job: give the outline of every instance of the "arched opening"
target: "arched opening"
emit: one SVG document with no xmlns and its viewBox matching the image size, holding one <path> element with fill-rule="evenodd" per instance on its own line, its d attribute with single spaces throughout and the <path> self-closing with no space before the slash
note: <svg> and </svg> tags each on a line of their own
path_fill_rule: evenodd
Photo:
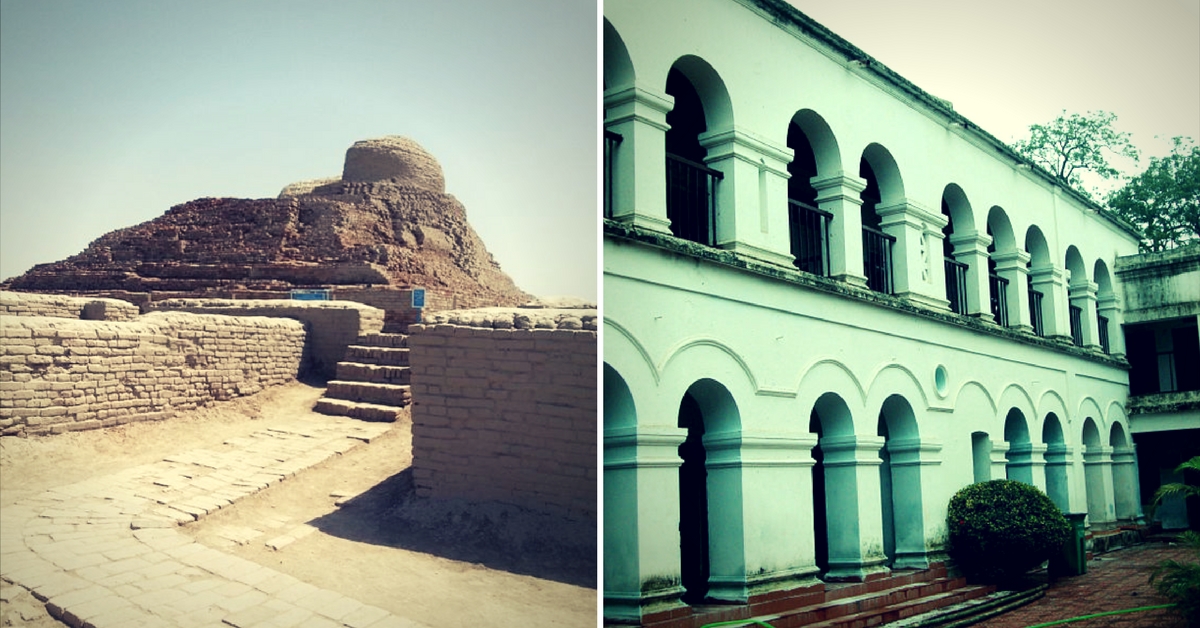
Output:
<svg viewBox="0 0 1200 628">
<path fill-rule="evenodd" d="M 1066 267 L 1069 273 L 1068 291 L 1070 331 L 1073 343 L 1077 346 L 1084 346 L 1086 341 L 1089 336 L 1087 327 L 1089 320 L 1083 308 L 1086 299 L 1089 281 L 1083 259 L 1077 248 L 1073 245 L 1068 247 L 1066 254 Z"/>
<path fill-rule="evenodd" d="M 895 273 L 893 250 L 897 238 L 884 232 L 879 208 L 903 201 L 904 191 L 898 168 L 890 153 L 879 144 L 871 144 L 864 150 L 859 167 L 859 176 L 866 181 L 866 186 L 860 194 L 863 243 L 864 273 L 867 277 L 868 289 L 889 294 L 894 291 Z"/>
<path fill-rule="evenodd" d="M 1006 472 L 1007 479 L 1018 481 L 1033 485 L 1032 443 L 1030 439 L 1027 421 L 1023 413 L 1018 408 L 1011 408 L 1007 414 L 1005 423 L 1004 434 L 1009 447 L 1006 455 L 1007 459 Z"/>
<path fill-rule="evenodd" d="M 790 243 L 795 266 L 800 270 L 822 276 L 828 276 L 830 265 L 828 234 L 833 215 L 818 208 L 817 191 L 810 181 L 819 174 L 816 150 L 809 138 L 809 130 L 816 131 L 817 135 L 830 134 L 827 127 L 816 113 L 806 110 L 797 113 L 788 125 L 787 146 L 793 150 L 794 160 L 788 164 L 788 210 Z"/>
<path fill-rule="evenodd" d="M 1044 284 L 1052 278 L 1053 269 L 1048 246 L 1044 236 L 1038 226 L 1034 225 L 1027 230 L 1025 240 L 1025 249 L 1031 255 L 1027 265 L 1029 270 L 1027 291 L 1028 289 L 1031 325 L 1036 336 L 1047 336 L 1047 321 L 1053 321 L 1052 311 L 1047 315 L 1044 299 L 1045 294 L 1043 290 L 1039 290 L 1037 284 Z"/>
<path fill-rule="evenodd" d="M 952 241 L 955 234 L 974 233 L 973 219 L 969 202 L 961 188 L 955 184 L 948 184 L 944 189 L 941 201 L 941 213 L 947 218 L 947 223 L 943 229 L 943 254 L 945 270 L 946 297 L 953 312 L 960 315 L 969 314 L 968 292 L 970 265 L 965 261 L 958 261 L 955 254 L 955 246 Z"/>
<path fill-rule="evenodd" d="M 699 404 L 689 392 L 684 395 L 679 408 L 678 427 L 687 430 L 686 440 L 679 446 L 678 452 L 682 462 L 679 469 L 681 583 L 685 590 L 683 601 L 689 604 L 699 604 L 707 594 L 710 571 L 709 553 L 708 506 L 706 455 L 703 440 L 705 430 L 704 419 Z"/>
<path fill-rule="evenodd" d="M 603 101 L 609 89 L 623 90 L 635 85 L 635 75 L 631 59 L 623 40 L 609 21 L 603 19 L 603 88 L 602 103 L 605 107 L 604 113 L 605 127 L 603 134 L 604 157 L 603 166 L 603 204 L 602 209 L 604 218 L 614 218 L 617 209 L 615 205 L 616 189 L 619 183 L 616 173 L 619 146 L 624 139 L 621 134 L 608 128 L 608 114 L 607 107 Z"/>
<path fill-rule="evenodd" d="M 977 483 L 991 480 L 991 455 L 992 449 L 990 437 L 986 432 L 973 432 L 971 435 L 972 449 L 972 459 L 973 481 Z"/>
<path fill-rule="evenodd" d="M 1110 340 L 1115 330 L 1116 322 L 1113 315 L 1116 309 L 1115 304 L 1116 300 L 1110 275 L 1106 264 L 1101 258 L 1095 262 L 1093 273 L 1097 287 L 1096 311 L 1098 339 L 1102 351 L 1107 354 L 1111 352 Z"/>
<path fill-rule="evenodd" d="M 716 186 L 724 174 L 705 165 L 707 151 L 700 141 L 701 134 L 718 127 L 732 124 L 727 95 L 722 81 L 708 64 L 697 57 L 685 56 L 675 62 L 668 74 L 665 91 L 674 98 L 674 107 L 667 114 L 668 131 L 665 138 L 667 189 L 667 215 L 672 235 L 709 246 L 717 244 L 716 223 Z"/>
<path fill-rule="evenodd" d="M 610 364 L 604 363 L 603 388 L 604 403 L 603 426 L 606 443 L 604 450 L 605 462 L 603 493 L 604 587 L 606 598 L 611 594 L 617 597 L 640 594 L 641 584 L 639 576 L 638 543 L 638 484 L 637 469 L 616 463 L 628 454 L 628 447 L 608 446 L 610 437 L 618 443 L 622 433 L 636 428 L 637 418 L 633 397 L 623 377 Z"/>
<path fill-rule="evenodd" d="M 892 395 L 882 404 L 876 432 L 886 440 L 879 453 L 881 459 L 880 476 L 881 511 L 883 519 L 883 547 L 889 565 L 897 568 L 921 566 L 925 563 L 925 551 L 921 476 L 920 443 L 915 416 L 910 404 L 901 395 Z"/>
<path fill-rule="evenodd" d="M 1046 491 L 1051 500 L 1065 513 L 1069 511 L 1069 486 L 1067 469 L 1069 464 L 1069 458 L 1060 421 L 1055 413 L 1049 413 L 1044 420 L 1042 434 L 1042 441 L 1047 447 L 1045 455 Z"/>
<path fill-rule="evenodd" d="M 730 565 L 721 563 L 720 559 L 738 561 L 741 554 L 734 546 L 740 543 L 735 526 L 740 526 L 740 492 L 727 482 L 713 482 L 708 464 L 709 454 L 705 436 L 740 430 L 740 420 L 736 404 L 726 388 L 715 380 L 701 379 L 690 386 L 680 402 L 677 425 L 686 431 L 686 438 L 677 451 L 682 461 L 679 471 L 680 531 L 681 584 L 685 590 L 682 600 L 690 605 L 702 602 L 709 593 L 710 578 L 732 570 Z"/>
<path fill-rule="evenodd" d="M 815 463 L 813 469 L 813 497 L 815 556 L 818 568 L 823 576 L 840 565 L 856 564 L 860 560 L 857 485 L 852 460 L 848 465 L 841 455 L 848 443 L 853 449 L 854 439 L 852 419 L 846 403 L 835 393 L 826 393 L 817 400 L 810 416 L 810 429 L 818 438 L 818 445 L 811 450 Z"/>
<path fill-rule="evenodd" d="M 1009 280 L 1000 276 L 997 267 L 997 257 L 1015 253 L 1016 246 L 1011 224 L 1004 210 L 994 205 L 989 212 L 987 223 L 987 233 L 993 240 L 988 246 L 989 262 L 988 260 L 989 289 L 991 312 L 996 323 L 1007 328 L 1010 324 L 1009 305 Z"/>
</svg>

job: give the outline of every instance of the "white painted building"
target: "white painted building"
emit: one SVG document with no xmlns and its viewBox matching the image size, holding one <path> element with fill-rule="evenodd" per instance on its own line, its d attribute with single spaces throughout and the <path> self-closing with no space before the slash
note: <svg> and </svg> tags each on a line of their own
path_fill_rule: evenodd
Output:
<svg viewBox="0 0 1200 628">
<path fill-rule="evenodd" d="M 1122 295 L 1109 270 L 1117 256 L 1137 253 L 1137 235 L 923 91 L 780 0 L 607 0 L 604 11 L 604 94 L 606 153 L 604 264 L 604 616 L 638 621 L 703 600 L 737 602 L 826 580 L 859 580 L 888 569 L 921 568 L 944 558 L 946 504 L 956 490 L 974 481 L 1007 477 L 1040 486 L 1067 512 L 1087 512 L 1093 531 L 1139 516 L 1134 457 L 1125 408 L 1129 382 L 1120 327 Z"/>
</svg>

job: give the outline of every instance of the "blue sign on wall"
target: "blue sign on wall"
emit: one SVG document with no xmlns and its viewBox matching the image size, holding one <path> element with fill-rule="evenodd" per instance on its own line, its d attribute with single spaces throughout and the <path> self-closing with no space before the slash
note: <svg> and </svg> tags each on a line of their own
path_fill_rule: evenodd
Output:
<svg viewBox="0 0 1200 628">
<path fill-rule="evenodd" d="M 291 292 L 291 300 L 314 301 L 327 301 L 331 300 L 330 290 L 326 289 L 293 289 Z"/>
<path fill-rule="evenodd" d="M 416 309 L 420 309 L 425 307 L 425 289 L 421 288 L 416 288 L 412 290 L 412 307 Z"/>
</svg>

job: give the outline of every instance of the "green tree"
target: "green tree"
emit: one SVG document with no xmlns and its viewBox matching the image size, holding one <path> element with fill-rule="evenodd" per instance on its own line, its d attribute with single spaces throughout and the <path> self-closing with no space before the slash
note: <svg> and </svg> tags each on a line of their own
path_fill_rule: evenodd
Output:
<svg viewBox="0 0 1200 628">
<path fill-rule="evenodd" d="M 1116 114 L 1102 111 L 1090 111 L 1085 114 L 1073 113 L 1068 115 L 1064 109 L 1061 116 L 1046 124 L 1035 124 L 1030 126 L 1030 138 L 1016 142 L 1013 146 L 1014 150 L 1066 182 L 1073 188 L 1089 197 L 1094 195 L 1083 188 L 1082 172 L 1090 172 L 1105 180 L 1117 178 L 1122 173 L 1108 162 L 1111 155 L 1129 158 L 1136 163 L 1138 159 L 1138 150 L 1130 143 L 1130 133 L 1117 131 L 1112 127 L 1116 119 Z"/>
<path fill-rule="evenodd" d="M 1155 252 L 1200 241 L 1200 148 L 1191 138 L 1175 137 L 1172 153 L 1162 158 L 1152 158 L 1146 171 L 1134 177 L 1123 187 L 1109 195 L 1108 204 L 1115 213 L 1140 228 L 1143 233 L 1142 250 Z"/>
</svg>

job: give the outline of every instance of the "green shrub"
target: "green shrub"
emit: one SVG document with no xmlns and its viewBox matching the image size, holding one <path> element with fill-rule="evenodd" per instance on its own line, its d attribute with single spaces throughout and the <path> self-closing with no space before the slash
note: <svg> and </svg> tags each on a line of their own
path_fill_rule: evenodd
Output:
<svg viewBox="0 0 1200 628">
<path fill-rule="evenodd" d="M 956 493 L 950 502 L 948 510 L 950 553 L 969 578 L 979 582 L 1002 583 L 1014 580 L 1048 559 L 1059 550 L 1070 534 L 1070 525 L 1054 503 L 1042 492 L 1034 486 L 1012 480 L 993 480 L 967 486 Z"/>
</svg>

